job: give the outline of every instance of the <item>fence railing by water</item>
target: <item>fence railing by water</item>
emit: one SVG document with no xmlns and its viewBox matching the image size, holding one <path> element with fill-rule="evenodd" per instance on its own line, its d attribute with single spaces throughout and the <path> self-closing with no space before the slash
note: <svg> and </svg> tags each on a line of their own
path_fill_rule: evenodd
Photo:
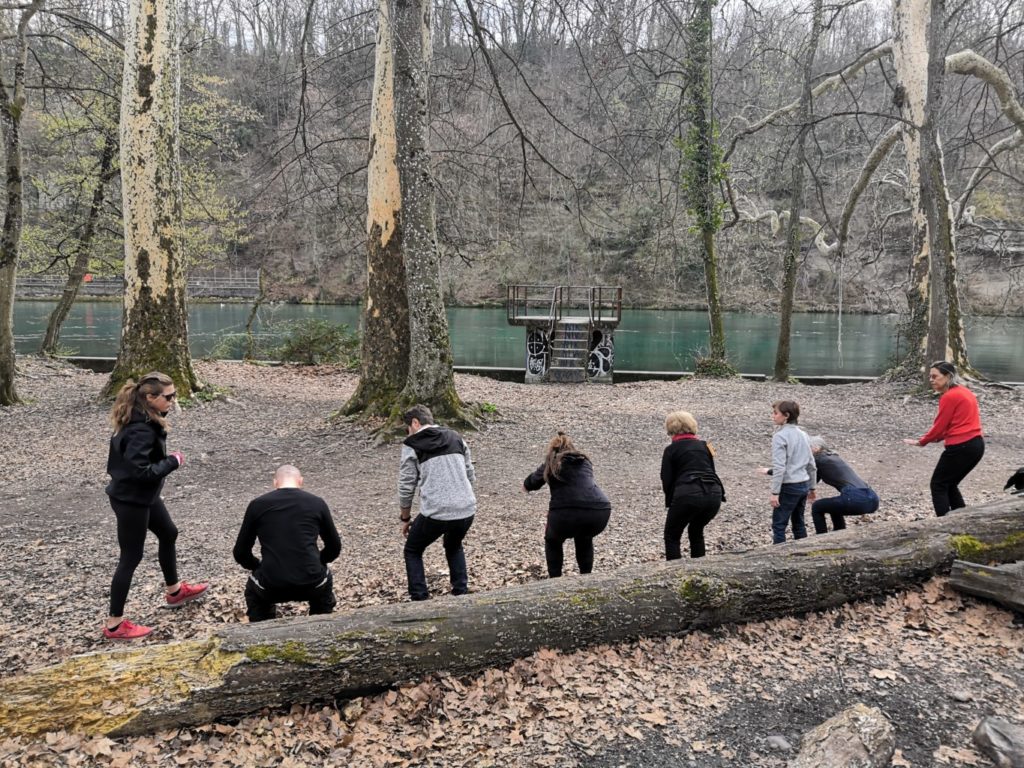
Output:
<svg viewBox="0 0 1024 768">
<path fill-rule="evenodd" d="M 189 296 L 195 298 L 253 298 L 259 295 L 259 277 L 254 271 L 221 275 L 192 276 L 188 279 L 187 290 Z M 16 287 L 16 298 L 39 298 L 60 297 L 66 285 L 66 278 L 58 276 L 18 276 Z M 79 295 L 87 297 L 102 297 L 123 295 L 124 281 L 122 277 L 92 277 L 82 282 L 79 288 Z"/>
</svg>

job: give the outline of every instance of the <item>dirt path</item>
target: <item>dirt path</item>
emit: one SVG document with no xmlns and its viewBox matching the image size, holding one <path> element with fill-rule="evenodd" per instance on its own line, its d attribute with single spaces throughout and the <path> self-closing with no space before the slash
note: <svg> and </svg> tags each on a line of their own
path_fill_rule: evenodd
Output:
<svg viewBox="0 0 1024 768">
<path fill-rule="evenodd" d="M 797 746 L 800 734 L 855 700 L 879 706 L 897 723 L 903 765 L 971 765 L 970 731 L 984 713 L 1024 717 L 1024 638 L 1009 613 L 957 597 L 935 582 L 910 594 L 808 617 L 570 654 L 542 652 L 509 668 L 462 679 L 434 679 L 337 709 L 314 707 L 248 718 L 240 722 L 116 742 L 59 735 L 50 743 L 0 742 L 0 765 L 156 764 L 173 752 L 181 765 L 573 765 L 784 765 L 789 754 L 770 748 L 766 737 L 778 733 Z M 658 474 L 665 412 L 682 407 L 696 414 L 702 436 L 714 442 L 729 501 L 707 531 L 709 554 L 769 545 L 767 483 L 753 471 L 769 459 L 771 400 L 795 397 L 801 404 L 806 431 L 826 436 L 882 497 L 878 515 L 852 521 L 848 535 L 868 535 L 876 520 L 929 518 L 928 478 L 940 449 L 903 447 L 901 437 L 922 435 L 934 418 L 935 402 L 910 397 L 896 384 L 807 387 L 735 381 L 653 382 L 603 386 L 527 386 L 459 376 L 462 398 L 496 405 L 500 414 L 470 439 L 478 474 L 479 514 L 466 544 L 472 590 L 482 591 L 542 577 L 545 493 L 521 494 L 521 479 L 540 462 L 546 441 L 557 428 L 568 431 L 593 460 L 599 482 L 615 505 L 609 530 L 596 541 L 596 570 L 661 558 L 663 510 Z M 273 469 L 285 460 L 302 468 L 308 489 L 329 501 L 343 537 L 343 555 L 334 568 L 340 610 L 406 600 L 395 492 L 398 446 L 375 447 L 361 429 L 325 420 L 355 388 L 355 376 L 332 369 L 290 369 L 203 363 L 200 375 L 231 391 L 228 399 L 195 406 L 173 415 L 170 445 L 185 452 L 188 464 L 169 480 L 164 496 L 179 529 L 181 575 L 214 582 L 209 599 L 175 615 L 157 608 L 161 584 L 152 540 L 129 597 L 128 616 L 157 626 L 156 641 L 190 637 L 219 622 L 242 620 L 244 574 L 229 554 L 246 503 L 268 488 Z M 0 411 L 0 663 L 8 675 L 103 646 L 99 633 L 116 552 L 113 518 L 105 498 L 106 407 L 96 401 L 104 376 L 22 357 L 19 390 L 30 404 Z M 987 444 L 986 458 L 962 487 L 970 504 L 1000 497 L 1005 477 L 1024 462 L 1024 395 L 988 388 L 980 393 Z M 431 548 L 426 562 L 433 591 L 446 591 L 443 555 Z"/>
</svg>

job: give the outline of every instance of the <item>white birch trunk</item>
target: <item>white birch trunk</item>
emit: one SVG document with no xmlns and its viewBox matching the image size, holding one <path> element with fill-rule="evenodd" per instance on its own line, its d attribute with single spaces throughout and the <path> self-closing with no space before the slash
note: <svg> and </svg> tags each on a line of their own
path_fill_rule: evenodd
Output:
<svg viewBox="0 0 1024 768">
<path fill-rule="evenodd" d="M 963 370 L 969 370 L 958 292 L 953 218 L 937 125 L 937 114 L 941 105 L 944 65 L 941 42 L 944 5 L 940 0 L 893 0 L 893 59 L 897 82 L 897 97 L 905 123 L 903 139 L 908 164 L 912 227 L 911 285 L 908 294 L 909 321 L 908 328 L 909 355 L 900 365 L 905 373 L 926 372 L 930 362 L 941 359 L 950 360 Z"/>
</svg>

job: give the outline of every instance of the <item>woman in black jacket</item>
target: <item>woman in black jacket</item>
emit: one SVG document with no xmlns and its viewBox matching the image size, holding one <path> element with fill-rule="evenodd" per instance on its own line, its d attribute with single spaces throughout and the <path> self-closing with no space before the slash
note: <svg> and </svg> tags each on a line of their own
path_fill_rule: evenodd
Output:
<svg viewBox="0 0 1024 768">
<path fill-rule="evenodd" d="M 138 383 L 130 380 L 119 391 L 109 417 L 114 431 L 110 441 L 107 468 L 111 480 L 105 489 L 117 519 L 117 533 L 120 555 L 110 588 L 110 612 L 102 634 L 108 639 L 131 640 L 148 636 L 153 629 L 123 619 L 124 607 L 134 572 L 142 558 L 147 530 L 152 531 L 158 538 L 158 558 L 166 585 L 165 601 L 169 607 L 177 607 L 202 595 L 208 588 L 208 584 L 192 584 L 178 580 L 175 543 L 178 532 L 160 496 L 165 477 L 185 463 L 182 452 L 166 452 L 166 417 L 176 397 L 174 382 L 165 374 L 154 372 L 141 377 Z"/>
<path fill-rule="evenodd" d="M 538 490 L 547 482 L 551 493 L 544 542 L 549 578 L 562 576 L 563 556 L 563 545 L 566 539 L 573 538 L 576 558 L 581 575 L 591 573 L 594 559 L 593 538 L 605 530 L 610 517 L 611 503 L 594 481 L 592 464 L 587 456 L 577 450 L 569 437 L 561 431 L 549 443 L 544 463 L 526 478 L 523 487 L 526 492 Z"/>
<path fill-rule="evenodd" d="M 697 438 L 697 422 L 689 412 L 677 411 L 667 415 L 665 424 L 666 430 L 672 441 L 664 450 L 660 472 L 666 506 L 666 520 L 664 530 L 665 554 L 666 560 L 681 559 L 681 537 L 684 529 L 688 529 L 691 559 L 705 556 L 704 527 L 716 516 L 725 497 L 724 488 L 715 470 L 713 449 L 704 441 Z"/>
</svg>

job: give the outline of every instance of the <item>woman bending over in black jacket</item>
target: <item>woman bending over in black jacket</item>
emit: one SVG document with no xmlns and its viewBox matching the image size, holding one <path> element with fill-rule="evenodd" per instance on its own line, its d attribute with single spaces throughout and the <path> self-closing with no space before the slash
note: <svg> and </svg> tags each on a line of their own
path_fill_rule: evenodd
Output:
<svg viewBox="0 0 1024 768">
<path fill-rule="evenodd" d="M 666 560 L 681 559 L 681 537 L 684 529 L 688 529 L 691 559 L 705 556 L 704 527 L 716 516 L 725 497 L 724 488 L 715 470 L 713 449 L 704 441 L 697 438 L 697 422 L 689 412 L 677 411 L 667 415 L 665 424 L 666 430 L 672 441 L 664 450 L 660 475 L 665 496 L 666 514 L 664 536 Z"/>
<path fill-rule="evenodd" d="M 134 572 L 142 558 L 147 530 L 152 531 L 158 539 L 158 558 L 166 585 L 165 601 L 168 606 L 177 607 L 202 595 L 208 588 L 208 584 L 192 584 L 178 580 L 175 543 L 178 532 L 160 496 L 166 476 L 184 464 L 183 453 L 166 451 L 166 417 L 176 396 L 173 380 L 162 373 L 155 372 L 144 375 L 137 384 L 130 379 L 119 391 L 109 417 L 114 431 L 110 441 L 107 468 L 111 480 L 105 489 L 117 520 L 117 533 L 120 555 L 110 588 L 110 613 L 104 628 L 106 639 L 131 640 L 144 637 L 153 632 L 151 628 L 135 624 L 124 618 L 124 607 Z"/>
<path fill-rule="evenodd" d="M 612 512 L 610 502 L 594 481 L 592 464 L 587 456 L 576 449 L 570 438 L 561 431 L 550 441 L 544 463 L 526 478 L 523 487 L 526 492 L 538 490 L 546 483 L 550 486 L 550 501 L 544 540 L 549 578 L 562 576 L 564 541 L 573 538 L 576 558 L 581 575 L 591 573 L 594 559 L 593 538 L 605 530 Z"/>
</svg>

